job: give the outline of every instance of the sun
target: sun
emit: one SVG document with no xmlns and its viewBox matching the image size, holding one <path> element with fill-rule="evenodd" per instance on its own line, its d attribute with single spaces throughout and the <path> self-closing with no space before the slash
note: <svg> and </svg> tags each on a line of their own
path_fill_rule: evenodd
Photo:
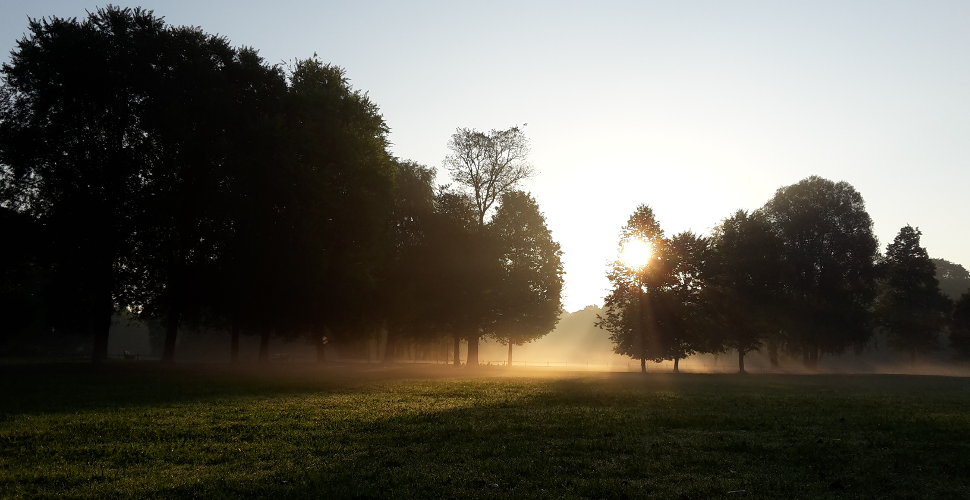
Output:
<svg viewBox="0 0 970 500">
<path fill-rule="evenodd" d="M 646 266 L 653 254 L 653 246 L 648 242 L 638 238 L 634 238 L 626 241 L 621 245 L 620 256 L 621 262 L 627 267 L 631 269 L 639 269 Z"/>
</svg>

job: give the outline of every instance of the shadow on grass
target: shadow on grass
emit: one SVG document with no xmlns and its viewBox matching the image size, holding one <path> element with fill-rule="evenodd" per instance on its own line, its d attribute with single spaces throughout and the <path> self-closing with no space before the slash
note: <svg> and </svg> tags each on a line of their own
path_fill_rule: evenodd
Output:
<svg viewBox="0 0 970 500">
<path fill-rule="evenodd" d="M 169 365 L 152 361 L 127 362 L 117 361 L 97 365 L 76 362 L 0 363 L 0 379 L 6 382 L 0 386 L 0 417 L 22 414 L 68 413 L 95 410 L 212 401 L 228 398 L 270 396 L 289 394 L 353 391 L 357 385 L 386 378 L 391 370 L 386 367 L 372 365 L 310 364 L 181 364 Z M 452 374 L 443 368 L 439 377 Z"/>
<path fill-rule="evenodd" d="M 374 497 L 470 497 L 705 498 L 744 495 L 748 497 L 960 497 L 970 490 L 970 419 L 966 380 L 832 377 L 827 379 L 684 376 L 660 376 L 642 378 L 626 376 L 592 377 L 560 380 L 492 381 L 513 394 L 476 397 L 470 406 L 379 418 L 347 433 L 312 433 L 301 455 L 287 468 L 253 481 L 238 478 L 157 491 L 160 495 L 193 496 Z"/>
<path fill-rule="evenodd" d="M 496 371 L 476 374 L 443 368 L 432 372 L 414 370 L 281 367 L 259 372 L 213 367 L 110 366 L 99 368 L 65 365 L 52 372 L 46 367 L 0 371 L 0 376 L 29 377 L 30 383 L 12 392 L 54 391 L 19 404 L 17 415 L 53 413 L 45 418 L 20 418 L 0 431 L 0 447 L 9 461 L 0 470 L 0 496 L 103 496 L 343 498 L 348 497 L 515 497 L 696 498 L 725 497 L 961 497 L 970 487 L 970 380 L 933 377 L 877 376 L 760 376 L 640 374 L 572 374 L 564 378 L 503 377 Z M 126 405 L 131 412 L 98 411 Z M 187 401 L 186 407 L 158 408 Z M 61 414 L 85 410 L 78 418 Z"/>
</svg>

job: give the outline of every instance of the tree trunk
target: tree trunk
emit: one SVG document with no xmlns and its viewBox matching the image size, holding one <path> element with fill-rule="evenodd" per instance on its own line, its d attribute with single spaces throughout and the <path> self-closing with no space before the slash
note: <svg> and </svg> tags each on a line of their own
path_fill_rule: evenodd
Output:
<svg viewBox="0 0 970 500">
<path fill-rule="evenodd" d="M 645 358 L 641 357 L 640 359 L 640 363 L 641 373 L 645 374 L 646 372 L 646 365 Z"/>
<path fill-rule="evenodd" d="M 507 366 L 510 367 L 512 366 L 512 342 L 510 341 L 508 345 L 508 351 Z"/>
<path fill-rule="evenodd" d="M 738 354 L 739 374 L 743 374 L 747 373 L 745 369 L 744 363 L 745 353 L 742 349 L 738 349 Z"/>
<path fill-rule="evenodd" d="M 268 349 L 269 345 L 270 336 L 270 332 L 268 329 L 264 329 L 261 333 L 259 352 L 258 357 L 258 361 L 265 363 L 269 361 Z"/>
<path fill-rule="evenodd" d="M 469 336 L 467 342 L 468 348 L 466 358 L 466 365 L 472 368 L 477 367 L 479 363 L 479 335 Z"/>
<path fill-rule="evenodd" d="M 166 319 L 165 332 L 165 340 L 162 358 L 162 362 L 169 363 L 174 362 L 174 354 L 180 320 L 180 312 L 177 306 L 172 306 Z"/>
<path fill-rule="evenodd" d="M 230 327 L 230 359 L 232 363 L 238 363 L 239 359 L 239 352 L 240 330 L 237 321 L 233 321 Z"/>
<path fill-rule="evenodd" d="M 453 363 L 456 367 L 461 365 L 460 356 L 460 338 L 455 335 L 453 346 Z"/>
<path fill-rule="evenodd" d="M 679 373 L 679 364 L 680 358 L 674 358 L 674 365 L 673 372 L 675 373 Z"/>
</svg>

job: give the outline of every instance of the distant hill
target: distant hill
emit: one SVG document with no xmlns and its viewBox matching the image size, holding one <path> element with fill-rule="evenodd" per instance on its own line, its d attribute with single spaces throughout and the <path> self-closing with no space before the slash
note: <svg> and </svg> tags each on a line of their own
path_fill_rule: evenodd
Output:
<svg viewBox="0 0 970 500">
<path fill-rule="evenodd" d="M 591 304 L 582 310 L 563 314 L 554 330 L 540 339 L 534 342 L 513 348 L 513 364 L 524 362 L 539 364 L 545 363 L 582 365 L 587 363 L 591 365 L 605 365 L 610 363 L 625 362 L 627 358 L 614 355 L 608 332 L 596 327 L 597 315 L 602 313 L 602 308 Z M 483 358 L 492 362 L 504 361 L 506 355 L 505 348 L 493 341 L 483 348 Z"/>
</svg>

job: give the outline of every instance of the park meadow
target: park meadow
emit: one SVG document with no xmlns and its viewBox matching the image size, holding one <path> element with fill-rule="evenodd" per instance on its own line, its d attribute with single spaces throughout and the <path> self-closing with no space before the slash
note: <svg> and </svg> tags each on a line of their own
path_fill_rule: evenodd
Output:
<svg viewBox="0 0 970 500">
<path fill-rule="evenodd" d="M 499 368 L 461 369 L 446 366 L 282 363 L 259 366 L 134 362 L 38 364 L 27 362 L 2 364 L 0 431 L 0 498 L 226 497 L 331 498 L 364 497 L 401 498 L 835 498 L 858 497 L 959 498 L 970 490 L 970 379 L 958 377 L 883 375 L 748 375 L 684 373 L 618 373 Z"/>
</svg>

